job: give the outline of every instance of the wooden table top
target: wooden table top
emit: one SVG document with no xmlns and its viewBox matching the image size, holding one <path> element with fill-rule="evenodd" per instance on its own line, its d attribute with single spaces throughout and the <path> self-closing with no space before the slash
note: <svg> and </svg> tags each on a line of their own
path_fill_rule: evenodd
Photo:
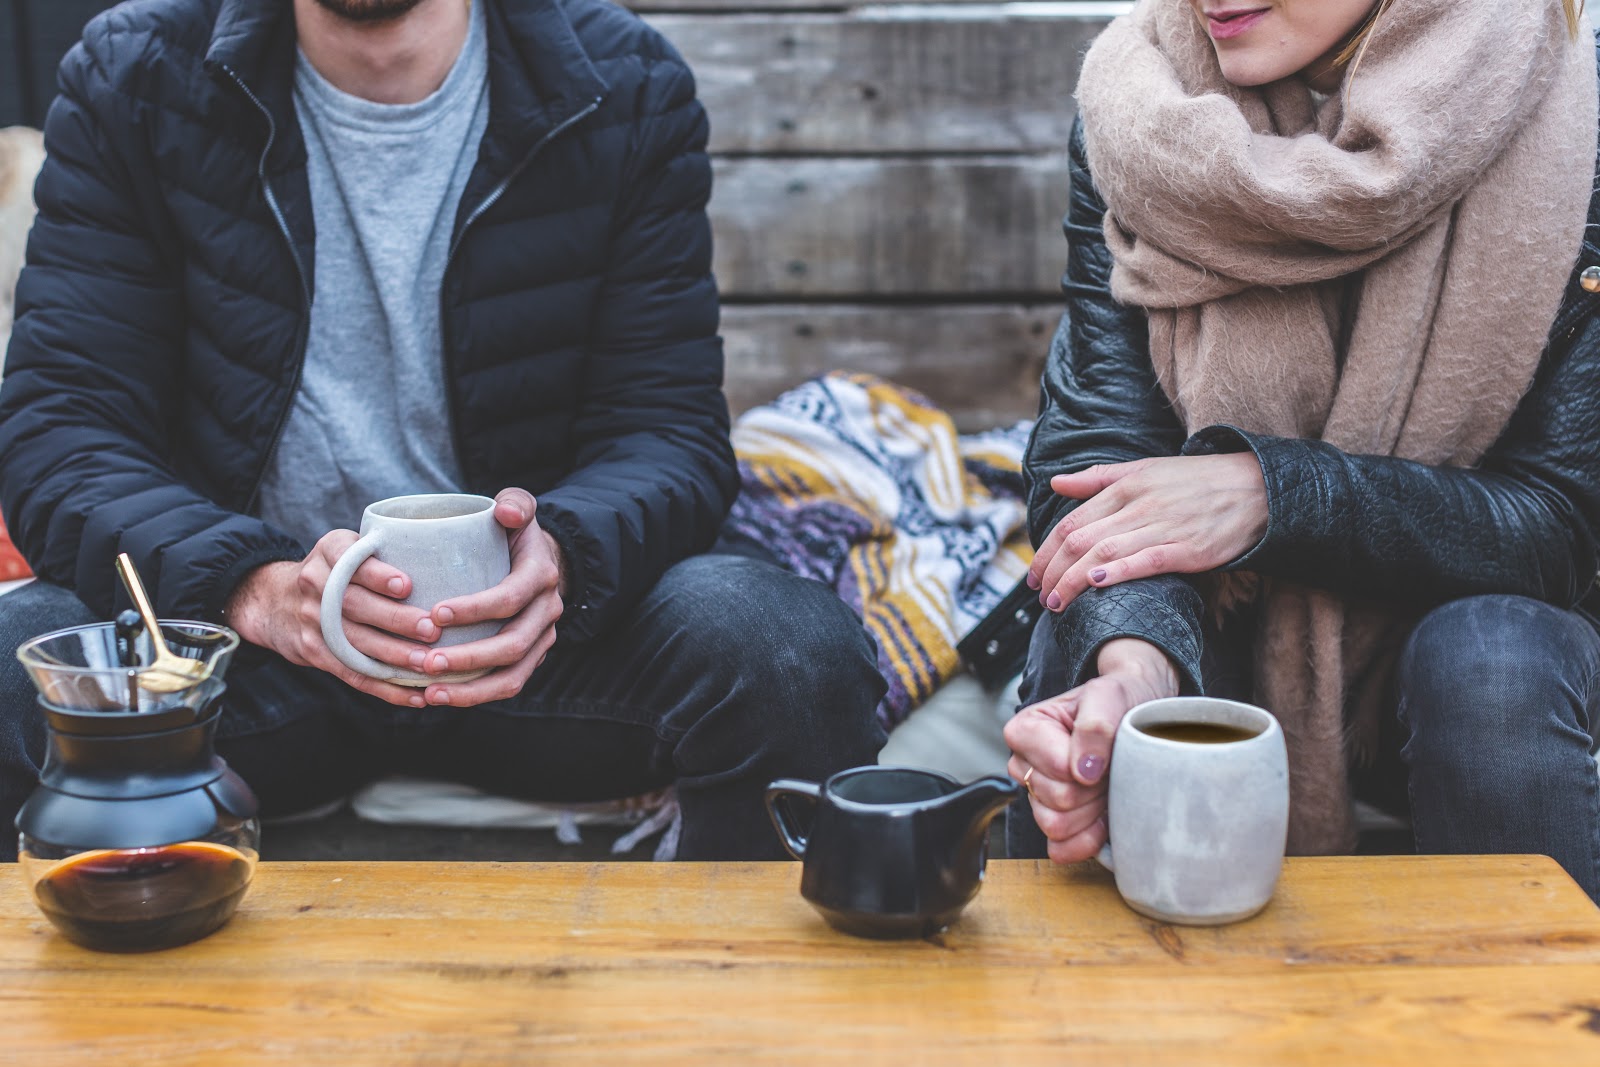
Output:
<svg viewBox="0 0 1600 1067">
<path fill-rule="evenodd" d="M 129 956 L 90 953 L 63 940 L 34 909 L 16 866 L 0 867 L 0 1061 L 9 1064 L 281 1064 L 786 1062 L 979 1063 L 992 1067 L 1069 1063 L 1148 1064 L 1600 1064 L 1600 912 L 1552 861 L 1539 857 L 1391 857 L 1290 860 L 1274 901 L 1255 920 L 1205 930 L 1152 923 L 1124 908 L 1104 870 L 1019 861 L 993 861 L 987 885 L 959 923 L 933 939 L 894 943 L 862 941 L 833 932 L 798 898 L 798 864 L 558 864 L 264 863 L 236 918 L 212 938 L 169 952 Z"/>
</svg>

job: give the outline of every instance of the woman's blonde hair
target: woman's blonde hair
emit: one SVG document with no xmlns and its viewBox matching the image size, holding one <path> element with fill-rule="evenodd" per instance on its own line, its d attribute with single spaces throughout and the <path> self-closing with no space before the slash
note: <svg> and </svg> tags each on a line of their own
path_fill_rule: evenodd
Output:
<svg viewBox="0 0 1600 1067">
<path fill-rule="evenodd" d="M 1378 0 L 1371 12 L 1335 60 L 1335 66 L 1352 65 L 1352 70 L 1366 46 L 1376 22 L 1394 0 Z M 1586 0 L 1562 0 L 1570 35 L 1576 40 L 1579 29 L 1579 18 Z"/>
</svg>

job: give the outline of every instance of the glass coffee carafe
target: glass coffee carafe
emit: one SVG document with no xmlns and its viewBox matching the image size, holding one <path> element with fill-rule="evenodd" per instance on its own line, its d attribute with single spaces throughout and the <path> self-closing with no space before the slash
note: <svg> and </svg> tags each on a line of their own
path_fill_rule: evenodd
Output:
<svg viewBox="0 0 1600 1067">
<path fill-rule="evenodd" d="M 17 653 L 37 689 L 48 732 L 48 748 L 38 787 L 18 813 L 20 863 L 40 909 L 67 938 L 89 948 L 113 951 L 139 951 L 173 947 L 208 935 L 228 921 L 248 888 L 256 865 L 259 833 L 255 795 L 213 750 L 226 670 L 240 640 L 230 629 L 205 623 L 163 620 L 158 624 L 172 652 L 204 663 L 199 677 L 175 686 L 152 674 L 153 644 L 137 623 L 93 624 L 46 634 L 23 644 Z"/>
</svg>

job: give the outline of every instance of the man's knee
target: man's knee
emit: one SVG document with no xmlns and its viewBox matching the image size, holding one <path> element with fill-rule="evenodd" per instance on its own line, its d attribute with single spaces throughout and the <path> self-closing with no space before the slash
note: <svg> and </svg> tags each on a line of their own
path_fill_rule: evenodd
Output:
<svg viewBox="0 0 1600 1067">
<path fill-rule="evenodd" d="M 878 668 L 872 641 L 854 612 L 827 586 L 760 561 L 734 556 L 706 555 L 684 561 L 669 571 L 658 591 L 679 640 L 679 650 L 697 670 L 716 679 L 719 691 L 749 695 L 774 714 L 810 720 L 819 729 L 866 724 L 886 688 Z"/>
<path fill-rule="evenodd" d="M 71 591 L 35 581 L 0 597 L 0 809 L 0 825 L 9 826 L 11 806 L 32 789 L 44 746 L 43 719 L 35 704 L 37 691 L 14 653 L 22 643 L 43 633 L 97 621 L 93 613 Z"/>
<path fill-rule="evenodd" d="M 707 654 L 755 671 L 776 672 L 801 685 L 825 672 L 817 670 L 844 661 L 856 666 L 875 662 L 870 640 L 858 618 L 827 585 L 798 576 L 767 563 L 737 556 L 698 556 L 675 566 L 664 581 L 670 583 L 679 624 L 697 633 Z"/>
</svg>

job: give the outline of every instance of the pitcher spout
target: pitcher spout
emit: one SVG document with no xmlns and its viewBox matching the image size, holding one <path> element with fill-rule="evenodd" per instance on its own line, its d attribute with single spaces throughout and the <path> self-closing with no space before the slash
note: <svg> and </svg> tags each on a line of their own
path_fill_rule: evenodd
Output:
<svg viewBox="0 0 1600 1067">
<path fill-rule="evenodd" d="M 1009 778 L 1001 776 L 989 776 L 973 782 L 942 800 L 939 805 L 946 809 L 952 821 L 959 825 L 965 824 L 964 837 L 969 838 L 985 835 L 992 820 L 1023 793 L 1021 787 Z"/>
</svg>

